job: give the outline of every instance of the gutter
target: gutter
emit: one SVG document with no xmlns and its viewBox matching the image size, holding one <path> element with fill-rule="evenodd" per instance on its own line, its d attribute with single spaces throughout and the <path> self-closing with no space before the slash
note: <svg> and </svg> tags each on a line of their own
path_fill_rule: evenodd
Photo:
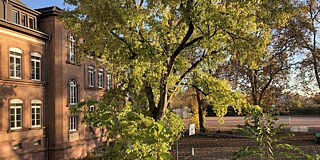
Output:
<svg viewBox="0 0 320 160">
<path fill-rule="evenodd" d="M 48 59 L 48 44 L 51 39 L 51 38 L 50 34 L 46 42 L 45 43 L 45 82 L 46 80 L 45 87 L 45 96 L 44 101 L 45 107 L 44 111 L 45 116 L 44 120 L 45 128 L 45 139 L 46 143 L 45 152 L 45 159 L 48 160 L 49 158 L 49 149 L 48 151 L 49 145 L 49 139 L 48 134 L 49 130 L 48 123 L 48 91 Z"/>
<path fill-rule="evenodd" d="M 8 0 L 6 0 L 2 3 L 4 3 L 4 20 L 7 20 L 7 15 L 8 13 L 7 14 L 8 8 L 7 10 L 8 6 L 8 2 L 9 4 Z"/>
</svg>

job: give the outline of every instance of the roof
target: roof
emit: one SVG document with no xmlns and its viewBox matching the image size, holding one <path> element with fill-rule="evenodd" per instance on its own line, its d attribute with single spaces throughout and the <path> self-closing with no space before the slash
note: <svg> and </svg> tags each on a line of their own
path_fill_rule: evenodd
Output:
<svg viewBox="0 0 320 160">
<path fill-rule="evenodd" d="M 19 0 L 11 0 L 9 1 L 17 5 L 15 5 L 15 6 L 27 11 L 35 14 L 37 15 L 41 12 L 39 12 L 31 8 Z"/>
<path fill-rule="evenodd" d="M 12 0 L 16 2 L 18 2 L 16 3 L 26 6 L 28 5 L 26 5 L 22 2 L 19 0 Z"/>
</svg>

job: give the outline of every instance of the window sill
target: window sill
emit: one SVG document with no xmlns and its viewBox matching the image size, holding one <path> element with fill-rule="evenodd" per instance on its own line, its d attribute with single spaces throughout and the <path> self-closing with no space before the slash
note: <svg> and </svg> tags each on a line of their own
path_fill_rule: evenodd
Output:
<svg viewBox="0 0 320 160">
<path fill-rule="evenodd" d="M 83 89 L 88 90 L 97 90 L 99 88 L 95 87 L 90 87 L 88 86 Z"/>
<path fill-rule="evenodd" d="M 10 77 L 10 79 L 23 79 L 20 77 Z"/>
<path fill-rule="evenodd" d="M 76 62 L 74 62 L 66 61 L 67 64 L 69 64 L 77 66 L 81 66 L 81 64 Z"/>
<path fill-rule="evenodd" d="M 37 127 L 32 127 L 28 129 L 30 130 L 38 130 L 45 129 L 45 127 L 41 126 Z"/>
<path fill-rule="evenodd" d="M 69 129 L 69 134 L 78 133 L 80 132 L 78 130 L 74 130 L 70 131 Z"/>
<path fill-rule="evenodd" d="M 17 129 L 9 129 L 8 128 L 7 133 L 14 132 L 20 132 L 30 130 L 27 128 L 21 128 Z"/>
<path fill-rule="evenodd" d="M 69 107 L 76 106 L 76 102 L 75 104 L 67 104 L 66 107 Z"/>
</svg>

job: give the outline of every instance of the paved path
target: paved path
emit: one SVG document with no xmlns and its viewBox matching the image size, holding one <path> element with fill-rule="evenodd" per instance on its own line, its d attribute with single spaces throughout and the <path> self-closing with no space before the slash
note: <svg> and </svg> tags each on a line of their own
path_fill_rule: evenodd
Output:
<svg viewBox="0 0 320 160">
<path fill-rule="evenodd" d="M 288 126 L 286 127 L 297 126 L 306 126 L 310 128 L 319 128 L 320 130 L 320 115 L 318 116 L 280 116 L 279 119 L 279 124 L 281 123 L 288 124 Z M 219 124 L 218 122 L 218 118 L 216 117 L 206 117 L 206 127 L 209 128 L 234 128 L 239 124 L 243 124 L 244 120 L 244 117 L 240 116 L 237 116 L 233 117 L 224 117 L 224 124 Z M 191 123 L 191 119 L 186 119 L 185 122 L 186 125 L 190 123 Z"/>
</svg>

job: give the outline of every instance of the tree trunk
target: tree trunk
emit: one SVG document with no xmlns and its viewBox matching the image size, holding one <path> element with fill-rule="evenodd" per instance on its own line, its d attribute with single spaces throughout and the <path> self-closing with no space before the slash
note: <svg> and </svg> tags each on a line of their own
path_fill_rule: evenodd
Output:
<svg viewBox="0 0 320 160">
<path fill-rule="evenodd" d="M 204 124 L 204 116 L 203 112 L 204 112 L 203 102 L 200 96 L 201 92 L 200 94 L 200 91 L 197 90 L 196 93 L 198 105 L 198 109 L 199 119 L 200 132 L 206 132 L 206 130 Z"/>
<path fill-rule="evenodd" d="M 250 81 L 251 93 L 252 103 L 253 105 L 257 105 L 259 104 L 258 102 L 257 87 L 257 83 L 256 74 L 255 70 L 251 69 L 249 69 L 247 73 L 248 73 L 248 76 Z"/>
</svg>

